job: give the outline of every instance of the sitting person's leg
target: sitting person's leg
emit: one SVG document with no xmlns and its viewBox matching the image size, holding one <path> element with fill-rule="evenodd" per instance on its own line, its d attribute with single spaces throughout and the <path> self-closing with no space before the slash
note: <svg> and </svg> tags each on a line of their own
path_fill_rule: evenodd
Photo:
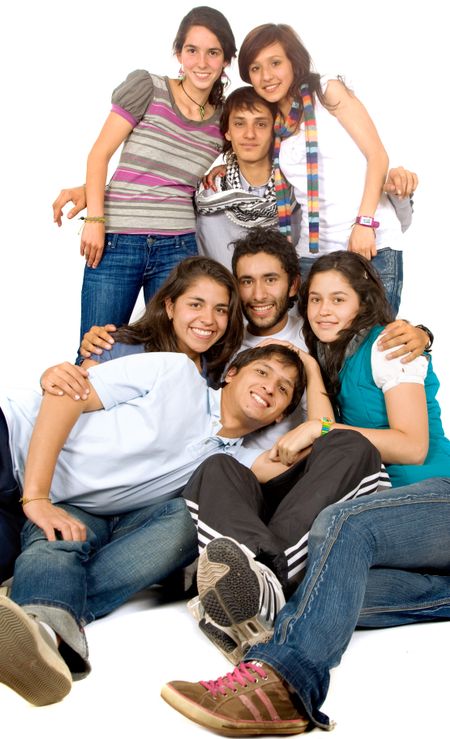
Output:
<svg viewBox="0 0 450 739">
<path fill-rule="evenodd" d="M 261 676 L 257 672 L 269 665 L 269 687 L 271 696 L 278 695 L 278 705 L 290 703 L 290 718 L 294 709 L 306 712 L 313 723 L 329 729 L 329 719 L 319 711 L 328 691 L 330 669 L 339 663 L 362 613 L 361 625 L 365 625 L 366 616 L 372 610 L 378 614 L 372 625 L 391 626 L 390 614 L 397 609 L 396 624 L 450 618 L 450 596 L 447 576 L 450 571 L 450 478 L 436 478 L 385 493 L 373 494 L 362 499 L 332 505 L 318 516 L 310 533 L 307 575 L 302 584 L 278 616 L 272 640 L 251 649 L 246 658 L 247 668 L 256 670 L 248 681 L 247 700 L 255 689 L 266 690 L 254 681 Z M 238 695 L 244 691 L 237 680 L 215 695 L 213 709 L 208 702 L 217 683 L 171 683 L 164 689 L 164 696 L 177 710 L 207 726 L 217 727 L 218 718 L 226 719 L 228 728 L 242 725 L 243 717 L 230 702 L 228 708 L 222 698 L 229 695 L 228 689 L 237 690 Z M 274 733 L 278 720 L 266 714 L 260 725 L 269 734 Z M 384 598 L 380 594 L 380 579 L 374 588 L 371 584 L 372 567 L 377 579 L 382 571 Z M 397 570 L 404 570 L 402 595 L 397 591 Z M 425 580 L 425 586 L 419 585 L 417 575 Z M 278 683 L 274 685 L 274 676 L 278 673 Z M 367 599 L 371 593 L 374 603 Z"/>
<path fill-rule="evenodd" d="M 203 628 L 233 663 L 241 661 L 250 646 L 270 637 L 276 615 L 284 603 L 278 596 L 280 583 L 286 596 L 293 591 L 303 576 L 306 563 L 309 529 L 319 512 L 336 501 L 361 496 L 390 485 L 377 449 L 359 433 L 352 431 L 334 431 L 314 443 L 310 456 L 263 486 L 263 491 L 253 474 L 244 468 L 242 475 L 234 460 L 212 464 L 201 476 L 199 503 L 199 518 L 205 498 L 212 509 L 214 498 L 210 491 L 218 492 L 209 473 L 215 473 L 220 481 L 220 503 L 216 514 L 218 523 L 227 534 L 236 540 L 218 539 L 208 545 L 205 553 L 201 555 L 198 568 L 198 585 L 201 602 L 213 624 Z M 255 560 L 248 550 L 250 541 L 254 548 Z M 254 540 L 260 530 L 260 546 Z M 226 629 L 219 639 L 218 627 Z M 263 515 L 268 521 L 267 525 L 260 519 Z M 209 522 L 215 513 L 209 513 Z M 251 527 L 246 535 L 248 521 Z M 237 542 L 247 548 L 238 548 Z"/>
<path fill-rule="evenodd" d="M 49 541 L 42 530 L 28 520 L 22 532 L 23 548 L 22 554 L 17 558 L 11 592 L 11 600 L 3 597 L 0 612 L 0 681 L 8 685 L 35 705 L 43 705 L 61 700 L 70 689 L 72 675 L 83 678 L 89 670 L 87 641 L 83 630 L 87 593 L 85 565 L 90 555 L 99 547 L 107 543 L 109 536 L 109 525 L 107 520 L 72 506 L 60 506 L 87 526 L 86 541 L 71 541 L 60 539 Z M 47 630 L 58 638 L 59 653 L 48 641 Z"/>
<path fill-rule="evenodd" d="M 290 483 L 289 493 L 283 497 L 272 516 L 269 525 L 271 533 L 284 542 L 283 552 L 286 563 L 286 582 L 284 586 L 287 597 L 294 591 L 303 577 L 307 562 L 309 531 L 318 514 L 328 506 L 340 501 L 349 500 L 372 493 L 385 490 L 391 487 L 388 475 L 382 464 L 379 452 L 364 436 L 357 432 L 349 430 L 335 430 L 314 442 L 303 473 Z M 283 474 L 263 487 L 266 496 L 273 495 L 272 486 L 278 484 Z"/>
<path fill-rule="evenodd" d="M 109 542 L 94 554 L 87 564 L 87 587 L 88 593 L 85 617 L 86 622 L 103 616 L 119 606 L 140 590 L 161 582 L 177 570 L 190 564 L 197 557 L 197 539 L 195 527 L 182 497 L 176 497 L 116 517 Z"/>
</svg>

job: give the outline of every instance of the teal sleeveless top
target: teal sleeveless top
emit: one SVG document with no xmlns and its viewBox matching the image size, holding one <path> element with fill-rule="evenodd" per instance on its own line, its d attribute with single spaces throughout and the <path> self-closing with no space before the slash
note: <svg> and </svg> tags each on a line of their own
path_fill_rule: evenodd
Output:
<svg viewBox="0 0 450 739">
<path fill-rule="evenodd" d="M 372 347 L 384 327 L 376 326 L 369 333 L 354 355 L 346 359 L 339 375 L 341 385 L 338 400 L 340 408 L 339 421 L 345 424 L 364 428 L 385 429 L 389 428 L 383 391 L 374 383 L 371 358 Z M 440 408 L 436 396 L 439 386 L 439 382 L 433 370 L 430 358 L 424 384 L 427 403 L 429 431 L 429 450 L 426 459 L 422 465 L 386 465 L 393 487 L 397 487 L 433 477 L 450 477 L 450 442 L 445 436 L 441 421 Z"/>
</svg>

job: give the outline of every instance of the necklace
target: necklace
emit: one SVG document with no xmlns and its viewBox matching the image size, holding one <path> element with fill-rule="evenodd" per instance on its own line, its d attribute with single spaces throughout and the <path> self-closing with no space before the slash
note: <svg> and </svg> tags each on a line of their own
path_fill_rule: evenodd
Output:
<svg viewBox="0 0 450 739">
<path fill-rule="evenodd" d="M 183 84 L 183 80 L 181 80 L 180 83 L 182 89 L 185 94 L 194 104 L 198 106 L 201 119 L 202 120 L 204 119 L 205 113 L 205 107 L 208 101 L 206 100 L 204 104 L 200 104 L 189 95 L 185 89 Z"/>
</svg>

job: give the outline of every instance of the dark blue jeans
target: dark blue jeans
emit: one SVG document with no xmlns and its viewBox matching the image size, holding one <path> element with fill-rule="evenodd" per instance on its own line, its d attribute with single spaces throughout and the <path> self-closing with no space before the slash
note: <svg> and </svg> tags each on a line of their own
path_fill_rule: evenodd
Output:
<svg viewBox="0 0 450 739">
<path fill-rule="evenodd" d="M 178 236 L 158 236 L 118 234 L 106 234 L 105 247 L 99 266 L 95 268 L 85 267 L 81 299 L 81 313 L 80 342 L 85 332 L 93 325 L 104 325 L 108 323 L 119 325 L 128 323 L 141 288 L 143 288 L 145 304 L 154 295 L 176 265 L 184 259 L 197 254 L 197 246 L 194 232 Z"/>
<path fill-rule="evenodd" d="M 388 301 L 392 308 L 394 317 L 396 317 L 400 306 L 401 297 L 403 282 L 403 252 L 388 248 L 384 248 L 379 250 L 376 256 L 371 260 L 373 265 L 377 270 L 385 289 Z M 301 257 L 299 261 L 302 280 L 305 280 L 312 266 L 316 260 L 315 258 Z"/>
<path fill-rule="evenodd" d="M 376 493 L 354 500 L 329 506 L 319 514 L 310 532 L 307 571 L 305 579 L 276 618 L 274 636 L 268 643 L 256 646 L 247 653 L 246 660 L 255 659 L 268 663 L 295 689 L 312 721 L 323 728 L 329 728 L 329 719 L 319 710 L 327 695 L 331 668 L 338 665 L 356 627 L 381 628 L 427 621 L 450 619 L 450 478 L 434 478 L 383 493 Z"/>
</svg>

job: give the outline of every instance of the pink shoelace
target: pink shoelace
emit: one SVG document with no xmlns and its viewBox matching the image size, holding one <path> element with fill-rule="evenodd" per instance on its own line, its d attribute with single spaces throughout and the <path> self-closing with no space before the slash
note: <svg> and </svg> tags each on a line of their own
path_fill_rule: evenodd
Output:
<svg viewBox="0 0 450 739">
<path fill-rule="evenodd" d="M 242 687 L 246 687 L 248 682 L 253 683 L 257 682 L 257 677 L 251 676 L 250 671 L 254 672 L 257 676 L 265 679 L 267 676 L 264 670 L 255 663 L 241 663 L 234 671 L 216 680 L 206 681 L 200 681 L 200 684 L 210 692 L 214 698 L 217 694 L 226 695 L 227 690 L 235 692 L 238 685 Z"/>
</svg>

